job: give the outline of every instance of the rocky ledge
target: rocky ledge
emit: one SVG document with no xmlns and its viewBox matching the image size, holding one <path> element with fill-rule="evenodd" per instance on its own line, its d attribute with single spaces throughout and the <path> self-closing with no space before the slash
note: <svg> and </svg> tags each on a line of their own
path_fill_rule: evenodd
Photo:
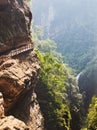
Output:
<svg viewBox="0 0 97 130">
<path fill-rule="evenodd" d="M 33 49 L 29 50 L 26 51 L 26 50 L 13 56 L 7 57 L 6 53 L 7 54 L 11 51 L 25 45 L 32 44 L 30 36 L 30 27 L 31 19 L 32 15 L 27 5 L 25 0 L 0 0 L 0 60 L 1 60 L 2 55 L 7 58 L 3 58 L 2 62 L 0 61 L 0 92 L 1 92 L 3 96 L 0 96 L 0 114 L 1 112 L 0 119 L 0 130 L 18 130 L 43 130 L 43 117 L 41 113 L 36 94 L 35 95 L 34 89 L 38 80 L 38 72 L 39 68 L 40 68 L 38 59 L 36 53 Z"/>
<path fill-rule="evenodd" d="M 4 100 L 4 112 L 6 116 L 13 115 L 24 122 L 29 126 L 30 126 L 31 130 L 42 130 L 40 128 L 42 127 L 43 123 L 43 119 L 42 114 L 41 114 L 39 105 L 36 99 L 37 98 L 35 92 L 34 94 L 34 89 L 38 80 L 37 73 L 39 69 L 39 63 L 35 51 L 31 51 L 30 53 L 29 51 L 18 55 L 12 58 L 10 58 L 6 61 L 4 61 L 0 67 L 0 91 L 2 92 Z M 36 128 L 37 126 L 37 129 Z"/>
</svg>

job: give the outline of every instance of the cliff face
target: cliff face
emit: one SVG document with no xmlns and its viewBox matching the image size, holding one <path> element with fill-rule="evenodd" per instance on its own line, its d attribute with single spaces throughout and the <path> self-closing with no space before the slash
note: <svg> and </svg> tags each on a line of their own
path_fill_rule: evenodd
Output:
<svg viewBox="0 0 97 130">
<path fill-rule="evenodd" d="M 30 24 L 32 16 L 32 15 L 27 5 L 26 6 L 26 1 L 24 0 L 1 0 L 0 3 L 0 53 L 8 50 L 13 48 L 14 46 L 14 48 L 23 44 L 27 44 L 27 43 L 31 42 L 29 34 L 30 34 Z"/>
<path fill-rule="evenodd" d="M 1 114 L 0 125 L 0 130 L 7 128 L 11 130 L 17 129 L 22 130 L 28 129 L 33 130 L 42 130 L 43 128 L 43 119 L 42 114 L 41 114 L 39 105 L 36 99 L 37 97 L 35 93 L 34 94 L 34 89 L 38 80 L 37 75 L 39 68 L 39 64 L 36 53 L 33 50 L 33 48 L 27 50 L 26 48 L 22 51 L 18 49 L 15 53 L 15 55 L 7 55 L 9 54 L 17 48 L 19 48 L 26 45 L 30 44 L 34 45 L 31 43 L 30 34 L 30 28 L 31 18 L 32 16 L 30 11 L 27 5 L 25 0 L 1 0 L 0 3 L 0 52 L 1 56 L 0 57 L 4 56 L 2 62 L 1 59 L 3 58 L 0 58 L 0 91 L 3 95 L 4 103 L 0 102 L 0 111 L 5 114 Z M 4 106 L 4 109 L 1 109 L 1 106 Z M 1 100 L 2 102 L 2 97 Z"/>
</svg>

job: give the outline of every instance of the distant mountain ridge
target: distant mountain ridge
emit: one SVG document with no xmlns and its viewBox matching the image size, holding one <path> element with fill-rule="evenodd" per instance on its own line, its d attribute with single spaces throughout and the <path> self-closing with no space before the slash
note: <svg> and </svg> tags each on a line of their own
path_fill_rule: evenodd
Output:
<svg viewBox="0 0 97 130">
<path fill-rule="evenodd" d="M 73 68 L 79 71 L 83 70 L 89 61 L 91 61 L 92 57 L 96 54 L 93 54 L 97 51 L 95 50 L 97 42 L 97 8 L 96 10 L 97 1 L 95 0 L 91 1 L 85 0 L 87 1 L 81 0 L 73 0 L 75 1 L 70 0 L 66 0 L 54 1 L 56 0 L 50 1 L 46 0 L 45 2 L 42 0 L 36 0 L 38 1 L 33 0 L 32 5 L 33 15 L 34 23 L 33 21 L 33 26 L 38 25 L 42 26 L 45 33 L 45 37 L 49 37 L 57 42 L 57 50 L 63 54 L 65 62 L 66 62 Z M 94 49 L 93 47 L 94 45 Z"/>
</svg>

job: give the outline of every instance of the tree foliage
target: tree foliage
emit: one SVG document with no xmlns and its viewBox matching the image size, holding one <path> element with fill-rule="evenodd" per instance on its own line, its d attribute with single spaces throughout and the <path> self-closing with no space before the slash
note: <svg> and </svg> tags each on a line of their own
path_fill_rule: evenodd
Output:
<svg viewBox="0 0 97 130">
<path fill-rule="evenodd" d="M 87 115 L 88 121 L 88 130 L 97 130 L 97 98 L 95 97 L 92 98 L 92 103 L 90 104 L 88 116 Z"/>
<path fill-rule="evenodd" d="M 47 130 L 67 130 L 71 128 L 73 130 L 78 130 L 80 129 L 81 115 L 80 109 L 82 101 L 82 97 L 80 93 L 79 92 L 76 80 L 74 77 L 74 73 L 71 68 L 67 65 L 63 63 L 63 58 L 61 54 L 56 51 L 56 44 L 53 40 L 49 39 L 44 39 L 43 31 L 42 31 L 40 26 L 36 26 L 36 27 L 33 31 L 32 36 L 36 49 L 41 51 L 37 51 L 38 56 L 40 61 L 41 68 L 39 74 L 39 82 L 37 86 L 38 86 L 36 90 L 38 97 L 39 102 L 44 116 L 45 126 Z M 72 117 L 72 121 L 71 119 Z"/>
<path fill-rule="evenodd" d="M 91 61 L 95 54 L 97 54 L 97 29 L 97 11 L 96 7 L 97 1 L 95 0 L 91 1 L 87 0 L 88 1 L 77 0 L 71 1 L 73 0 L 62 0 L 58 1 L 54 0 L 52 1 L 46 0 L 43 4 L 43 0 L 37 0 L 39 1 L 33 0 L 33 7 L 34 17 L 33 15 L 34 21 L 34 26 L 36 25 L 40 25 L 42 26 L 45 33 L 46 37 L 50 37 L 52 39 L 56 41 L 57 45 L 57 50 L 62 53 L 65 63 L 69 64 L 69 66 L 76 70 L 77 70 L 78 73 L 82 71 L 85 67 L 89 61 Z M 38 9 L 42 8 L 41 9 L 41 10 Z"/>
<path fill-rule="evenodd" d="M 64 85 L 65 77 L 64 73 L 65 67 L 64 65 L 57 62 L 52 55 L 48 54 L 49 53 L 43 54 L 38 51 L 38 56 L 40 60 L 41 69 L 39 74 L 40 80 L 39 85 L 40 83 L 42 87 L 40 87 L 44 89 L 42 90 L 45 91 L 44 96 L 39 96 L 45 98 L 41 98 L 40 101 L 41 102 L 40 104 L 42 108 L 45 119 L 45 124 L 47 129 L 54 130 L 69 130 L 70 128 L 70 119 L 71 121 L 70 111 L 68 106 L 69 105 L 64 103 L 66 103 L 66 99 L 65 99 L 64 95 L 66 91 L 65 84 Z M 38 91 L 40 90 L 38 89 L 37 89 Z"/>
<path fill-rule="evenodd" d="M 63 60 L 63 56 L 62 56 L 60 52 L 59 54 L 56 50 L 57 47 L 55 41 L 52 40 L 48 38 L 46 39 L 43 38 L 44 36 L 43 30 L 42 30 L 41 26 L 35 26 L 35 27 L 32 32 L 32 41 L 34 42 L 35 48 L 45 53 L 47 53 L 47 52 L 53 55 L 56 60 L 60 62 L 64 61 Z"/>
</svg>

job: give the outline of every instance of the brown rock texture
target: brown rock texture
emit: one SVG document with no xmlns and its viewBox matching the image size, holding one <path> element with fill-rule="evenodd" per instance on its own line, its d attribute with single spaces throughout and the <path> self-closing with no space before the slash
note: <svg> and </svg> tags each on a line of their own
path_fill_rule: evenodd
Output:
<svg viewBox="0 0 97 130">
<path fill-rule="evenodd" d="M 26 3 L 26 0 L 0 0 L 0 54 L 1 54 L 5 52 L 10 49 L 15 48 L 22 45 L 27 44 L 31 42 L 30 35 L 30 26 L 32 15 Z"/>
<path fill-rule="evenodd" d="M 29 44 L 32 44 L 30 36 L 30 27 L 31 19 L 32 15 L 27 5 L 25 0 L 0 0 L 0 91 L 3 95 L 3 100 L 4 98 L 3 106 L 2 103 L 2 97 L 1 100 L 1 105 L 3 109 L 2 110 L 0 109 L 2 112 L 3 116 L 0 117 L 0 130 L 6 129 L 7 130 L 43 130 L 43 117 L 41 113 L 36 94 L 35 95 L 34 89 L 36 86 L 38 79 L 38 71 L 40 67 L 36 52 L 32 49 L 17 53 L 17 51 L 15 56 L 6 56 L 11 52 L 16 49 Z M 4 56 L 2 61 L 1 63 L 2 56 Z"/>
<path fill-rule="evenodd" d="M 0 130 L 30 130 L 30 129 L 26 124 L 12 116 L 10 116 L 0 119 Z"/>
<path fill-rule="evenodd" d="M 4 102 L 2 93 L 0 91 L 0 118 L 4 117 Z"/>
<path fill-rule="evenodd" d="M 6 114 L 9 110 L 7 109 L 11 109 L 11 108 L 16 101 L 20 94 L 21 95 L 25 90 L 25 92 L 31 90 L 29 89 L 34 89 L 35 85 L 35 83 L 37 80 L 37 72 L 39 68 L 39 64 L 37 59 L 36 57 L 36 53 L 33 51 L 29 53 L 25 52 L 23 54 L 19 54 L 19 55 L 12 59 L 13 58 L 9 58 L 7 61 L 3 62 L 1 66 L 0 67 L 0 90 L 3 94 L 4 100 L 4 104 L 5 112 Z"/>
</svg>

